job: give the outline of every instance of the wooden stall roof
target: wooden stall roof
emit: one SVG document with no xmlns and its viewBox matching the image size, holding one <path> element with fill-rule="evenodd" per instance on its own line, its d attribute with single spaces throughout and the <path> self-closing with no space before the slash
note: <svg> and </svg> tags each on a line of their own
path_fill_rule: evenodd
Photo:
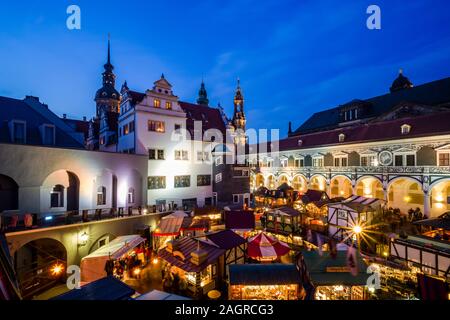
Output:
<svg viewBox="0 0 450 320">
<path fill-rule="evenodd" d="M 229 270 L 229 281 L 230 285 L 277 285 L 300 284 L 301 280 L 299 272 L 294 264 L 234 264 L 228 266 Z"/>
<path fill-rule="evenodd" d="M 357 257 L 358 274 L 354 276 L 349 272 L 343 272 L 347 266 L 347 251 L 337 251 L 337 254 L 335 258 L 330 257 L 329 252 L 323 252 L 321 256 L 318 251 L 310 251 L 308 252 L 303 252 L 304 261 L 312 281 L 315 286 L 334 285 L 344 285 L 359 286 L 366 285 L 369 276 L 366 272 L 367 267 L 361 257 Z M 336 272 L 330 271 L 332 270 L 336 270 Z"/>
<path fill-rule="evenodd" d="M 204 241 L 198 240 L 193 238 L 185 237 L 175 242 L 175 251 L 177 252 L 177 256 L 167 250 L 167 246 L 158 251 L 158 256 L 163 259 L 167 262 L 187 272 L 199 272 L 205 269 L 209 265 L 215 263 L 219 257 L 225 253 L 225 250 L 217 247 Z M 197 265 L 191 262 L 191 254 L 199 248 L 201 250 L 206 252 L 207 256 L 206 261 L 199 265 Z"/>
</svg>

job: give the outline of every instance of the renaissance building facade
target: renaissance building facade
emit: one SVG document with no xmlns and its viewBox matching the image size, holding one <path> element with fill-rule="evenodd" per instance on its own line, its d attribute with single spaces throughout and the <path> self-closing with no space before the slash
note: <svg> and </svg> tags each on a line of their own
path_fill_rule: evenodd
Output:
<svg viewBox="0 0 450 320">
<path fill-rule="evenodd" d="M 111 60 L 110 45 L 108 41 L 107 61 L 102 74 L 102 87 L 95 92 L 95 110 L 93 119 L 70 119 L 65 115 L 59 117 L 37 97 L 28 96 L 22 100 L 0 96 L 0 216 L 30 213 L 58 214 L 86 210 L 124 209 L 150 206 L 160 211 L 169 211 L 178 208 L 190 210 L 196 207 L 213 206 L 221 207 L 232 204 L 241 205 L 250 201 L 249 168 L 245 164 L 239 165 L 232 161 L 226 161 L 225 157 L 233 157 L 239 145 L 246 145 L 245 130 L 244 98 L 239 83 L 236 89 L 233 116 L 229 120 L 222 107 L 210 107 L 205 85 L 201 83 L 197 103 L 183 102 L 175 95 L 171 84 L 163 75 L 145 92 L 132 91 L 124 82 L 120 92 L 116 90 L 116 77 Z"/>
<path fill-rule="evenodd" d="M 315 113 L 297 129 L 293 131 L 289 122 L 288 138 L 271 142 L 263 152 L 259 152 L 252 162 L 252 190 L 264 186 L 272 190 L 285 183 L 302 192 L 312 189 L 326 191 L 330 197 L 345 197 L 355 195 L 386 200 L 388 207 L 398 208 L 403 212 L 418 208 L 428 217 L 436 217 L 450 209 L 450 77 L 416 86 L 400 71 L 387 94 L 364 100 L 357 99 L 330 109 Z"/>
</svg>

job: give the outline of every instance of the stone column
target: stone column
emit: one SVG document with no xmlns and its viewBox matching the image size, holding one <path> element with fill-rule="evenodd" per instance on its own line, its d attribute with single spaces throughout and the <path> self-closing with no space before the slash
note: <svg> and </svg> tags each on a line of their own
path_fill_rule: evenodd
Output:
<svg viewBox="0 0 450 320">
<path fill-rule="evenodd" d="M 430 218 L 430 196 L 427 191 L 426 193 L 425 191 L 424 196 L 424 208 L 423 215 L 424 213 L 424 218 Z"/>
</svg>

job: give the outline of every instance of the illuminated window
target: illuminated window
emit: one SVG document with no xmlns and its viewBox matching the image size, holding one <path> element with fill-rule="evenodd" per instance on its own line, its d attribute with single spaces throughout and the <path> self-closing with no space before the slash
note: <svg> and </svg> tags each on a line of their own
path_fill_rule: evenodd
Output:
<svg viewBox="0 0 450 320">
<path fill-rule="evenodd" d="M 166 177 L 164 176 L 149 176 L 148 179 L 148 189 L 165 189 L 166 187 Z"/>
<path fill-rule="evenodd" d="M 164 160 L 164 150 L 158 149 L 149 149 L 149 160 Z"/>
<path fill-rule="evenodd" d="M 165 103 L 166 109 L 171 110 L 172 108 L 172 102 L 168 101 Z"/>
<path fill-rule="evenodd" d="M 156 108 L 160 108 L 161 101 L 158 99 L 154 99 L 154 107 Z"/>
<path fill-rule="evenodd" d="M 175 150 L 175 160 L 189 160 L 188 155 L 188 151 L 184 150 Z"/>
<path fill-rule="evenodd" d="M 148 131 L 154 132 L 158 132 L 161 133 L 165 132 L 165 123 L 161 121 L 148 120 Z"/>
<path fill-rule="evenodd" d="M 323 157 L 314 157 L 313 160 L 313 167 L 323 167 L 323 159 L 324 161 Z"/>
<path fill-rule="evenodd" d="M 127 123 L 125 126 L 124 124 L 123 131 L 123 135 L 125 135 L 129 134 L 129 126 Z"/>
<path fill-rule="evenodd" d="M 103 186 L 99 186 L 97 190 L 97 205 L 106 205 L 106 188 Z"/>
<path fill-rule="evenodd" d="M 410 132 L 411 128 L 411 126 L 407 124 L 405 124 L 401 126 L 401 133 L 404 134 L 408 134 Z"/>
<path fill-rule="evenodd" d="M 128 193 L 128 204 L 133 204 L 135 201 L 135 192 L 134 188 L 129 188 Z"/>
<path fill-rule="evenodd" d="M 197 186 L 210 186 L 211 184 L 211 175 L 197 175 Z"/>
<path fill-rule="evenodd" d="M 377 156 L 375 155 L 369 155 L 365 156 L 361 156 L 360 161 L 360 165 L 363 166 L 377 166 Z"/>
<path fill-rule="evenodd" d="M 190 187 L 190 176 L 188 175 L 184 175 L 182 176 L 175 176 L 174 182 L 174 186 L 175 188 L 179 188 Z"/>
<path fill-rule="evenodd" d="M 197 154 L 197 161 L 209 161 L 209 154 L 208 152 L 198 151 Z"/>
</svg>

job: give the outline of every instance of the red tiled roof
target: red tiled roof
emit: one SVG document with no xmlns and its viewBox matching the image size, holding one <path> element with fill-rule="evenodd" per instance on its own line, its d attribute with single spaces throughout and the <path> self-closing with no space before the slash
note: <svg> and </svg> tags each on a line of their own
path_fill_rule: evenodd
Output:
<svg viewBox="0 0 450 320">
<path fill-rule="evenodd" d="M 212 108 L 207 106 L 194 104 L 189 103 L 180 101 L 179 103 L 182 109 L 186 112 L 187 116 L 187 123 L 186 121 L 187 128 L 191 133 L 192 137 L 194 137 L 194 121 L 202 121 L 202 127 L 203 133 L 209 129 L 217 129 L 221 131 L 223 135 L 225 135 L 226 127 L 221 114 L 220 110 L 216 108 Z"/>
<path fill-rule="evenodd" d="M 402 118 L 388 121 L 372 122 L 365 124 L 342 128 L 300 135 L 283 139 L 279 141 L 279 151 L 285 150 L 304 149 L 315 147 L 333 145 L 377 141 L 381 141 L 426 136 L 436 134 L 450 134 L 450 112 L 439 112 L 426 115 Z M 410 134 L 401 134 L 401 127 L 404 123 L 411 126 Z M 342 132 L 345 136 L 345 142 L 339 143 L 339 136 Z M 252 152 L 256 152 L 255 146 L 252 146 Z M 299 147 L 299 140 L 303 141 Z M 270 143 L 266 149 L 270 150 Z"/>
</svg>

